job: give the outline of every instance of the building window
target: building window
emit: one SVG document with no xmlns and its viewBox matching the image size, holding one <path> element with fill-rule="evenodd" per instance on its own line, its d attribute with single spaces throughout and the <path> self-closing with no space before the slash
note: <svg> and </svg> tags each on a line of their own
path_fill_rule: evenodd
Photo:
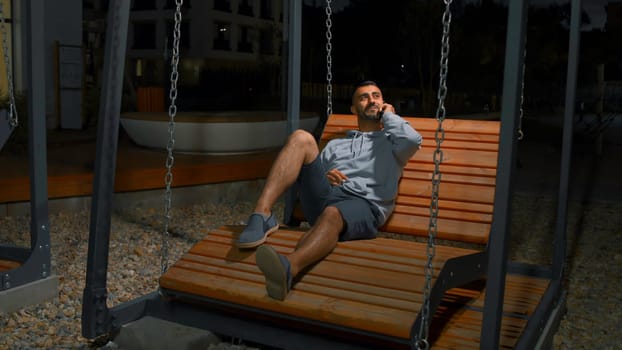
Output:
<svg viewBox="0 0 622 350">
<path fill-rule="evenodd" d="M 246 26 L 241 26 L 240 29 L 240 37 L 238 43 L 238 51 L 241 52 L 252 53 L 253 51 L 253 47 L 252 43 L 249 38 L 250 34 L 251 28 Z"/>
<path fill-rule="evenodd" d="M 230 0 L 214 0 L 214 9 L 219 11 L 230 12 L 231 12 L 231 5 Z"/>
<path fill-rule="evenodd" d="M 264 30 L 266 29 L 260 31 L 260 53 L 264 55 L 273 55 L 274 53 L 274 48 L 272 31 L 270 30 Z"/>
<path fill-rule="evenodd" d="M 176 0 L 167 0 L 165 7 L 165 9 L 176 9 L 177 5 L 176 4 Z M 182 8 L 191 8 L 191 1 L 189 0 L 184 0 L 182 6 Z"/>
<path fill-rule="evenodd" d="M 261 0 L 260 5 L 260 17 L 264 19 L 267 19 L 272 20 L 273 18 L 273 13 L 272 0 Z"/>
<path fill-rule="evenodd" d="M 182 20 L 180 27 L 180 48 L 190 48 L 190 26 L 188 21 Z M 171 50 L 173 46 L 174 34 L 173 32 L 174 28 L 174 21 L 167 21 L 166 31 L 167 35 L 167 39 L 166 48 L 167 50 Z"/>
<path fill-rule="evenodd" d="M 134 0 L 133 3 L 132 10 L 138 11 L 143 10 L 155 10 L 156 8 L 156 1 L 154 0 Z"/>
<path fill-rule="evenodd" d="M 156 49 L 156 22 L 133 22 L 133 49 Z"/>
<path fill-rule="evenodd" d="M 227 50 L 227 51 L 231 50 L 230 43 L 230 23 L 219 22 L 215 24 L 216 35 L 213 44 L 213 48 L 216 50 Z"/>
<path fill-rule="evenodd" d="M 250 4 L 250 0 L 240 0 L 238 8 L 238 12 L 240 15 L 244 15 L 253 17 L 254 16 L 253 9 L 252 5 Z"/>
</svg>

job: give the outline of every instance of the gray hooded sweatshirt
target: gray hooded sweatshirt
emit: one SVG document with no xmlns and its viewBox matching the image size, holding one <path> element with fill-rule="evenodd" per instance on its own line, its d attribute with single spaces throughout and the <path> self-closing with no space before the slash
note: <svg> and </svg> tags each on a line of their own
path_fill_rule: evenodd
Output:
<svg viewBox="0 0 622 350">
<path fill-rule="evenodd" d="M 340 185 L 344 191 L 366 199 L 372 203 L 380 212 L 379 225 L 384 224 L 394 208 L 398 189 L 398 183 L 405 165 L 418 149 L 423 137 L 415 130 L 404 119 L 393 113 L 385 111 L 382 118 L 384 129 L 380 131 L 362 132 L 355 130 L 349 131 L 345 138 L 331 140 L 322 151 L 320 157 L 322 164 L 326 170 L 339 169 L 348 179 Z"/>
</svg>

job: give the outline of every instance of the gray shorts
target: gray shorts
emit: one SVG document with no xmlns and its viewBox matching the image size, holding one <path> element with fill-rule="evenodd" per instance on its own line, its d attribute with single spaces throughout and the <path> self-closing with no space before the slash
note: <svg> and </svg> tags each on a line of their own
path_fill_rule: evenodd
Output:
<svg viewBox="0 0 622 350">
<path fill-rule="evenodd" d="M 339 210 L 344 221 L 345 226 L 339 237 L 340 241 L 375 238 L 378 231 L 379 213 L 377 209 L 368 200 L 349 193 L 345 191 L 339 186 L 334 186 L 330 184 L 325 173 L 330 169 L 324 169 L 318 156 L 312 163 L 302 167 L 298 180 L 301 204 L 303 212 L 308 222 L 313 225 L 325 208 L 329 206 L 334 206 Z"/>
</svg>

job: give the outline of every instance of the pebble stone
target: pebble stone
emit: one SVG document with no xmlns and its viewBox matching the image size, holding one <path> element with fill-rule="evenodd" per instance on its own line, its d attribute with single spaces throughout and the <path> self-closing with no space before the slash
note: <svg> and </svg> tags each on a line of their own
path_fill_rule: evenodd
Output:
<svg viewBox="0 0 622 350">
<path fill-rule="evenodd" d="M 568 210 L 567 238 L 568 255 L 564 283 L 565 288 L 568 292 L 566 313 L 554 338 L 554 349 L 622 349 L 620 340 L 622 333 L 618 326 L 622 313 L 622 214 L 622 202 L 570 202 Z M 30 306 L 9 314 L 0 314 L 0 349 L 118 349 L 113 342 L 92 341 L 81 337 L 81 299 L 84 286 L 90 216 L 88 212 L 61 212 L 50 216 L 52 251 L 52 270 L 59 278 L 58 297 L 39 305 Z M 159 277 L 162 236 L 161 210 L 157 208 L 131 208 L 115 212 L 112 217 L 108 283 L 108 305 L 112 306 L 154 291 Z M 514 260 L 542 264 L 550 264 L 553 244 L 552 233 L 555 228 L 556 202 L 547 197 L 521 194 L 517 194 L 512 204 L 512 217 L 509 257 Z M 225 224 L 244 223 L 254 204 L 247 201 L 232 203 L 207 204 L 172 209 L 169 263 L 173 263 L 196 242 L 204 237 L 210 229 Z M 28 246 L 30 217 L 0 217 L 0 243 Z M 250 349 L 261 346 L 223 339 L 222 343 L 210 346 L 210 350 Z M 274 210 L 282 214 L 282 206 Z"/>
</svg>

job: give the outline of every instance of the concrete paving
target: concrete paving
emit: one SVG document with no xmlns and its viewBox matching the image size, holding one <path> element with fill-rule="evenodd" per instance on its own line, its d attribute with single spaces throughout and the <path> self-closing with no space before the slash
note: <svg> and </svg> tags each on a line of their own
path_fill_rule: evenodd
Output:
<svg viewBox="0 0 622 350">
<path fill-rule="evenodd" d="M 221 339 L 211 332 L 166 321 L 151 317 L 145 317 L 136 321 L 123 326 L 119 334 L 114 340 L 114 345 L 110 343 L 107 347 L 111 349 L 115 348 L 125 350 L 205 350 L 220 343 Z"/>
<path fill-rule="evenodd" d="M 11 313 L 30 305 L 36 305 L 52 299 L 58 297 L 59 276 L 55 275 L 52 275 L 20 286 L 0 291 L 0 313 Z"/>
</svg>

